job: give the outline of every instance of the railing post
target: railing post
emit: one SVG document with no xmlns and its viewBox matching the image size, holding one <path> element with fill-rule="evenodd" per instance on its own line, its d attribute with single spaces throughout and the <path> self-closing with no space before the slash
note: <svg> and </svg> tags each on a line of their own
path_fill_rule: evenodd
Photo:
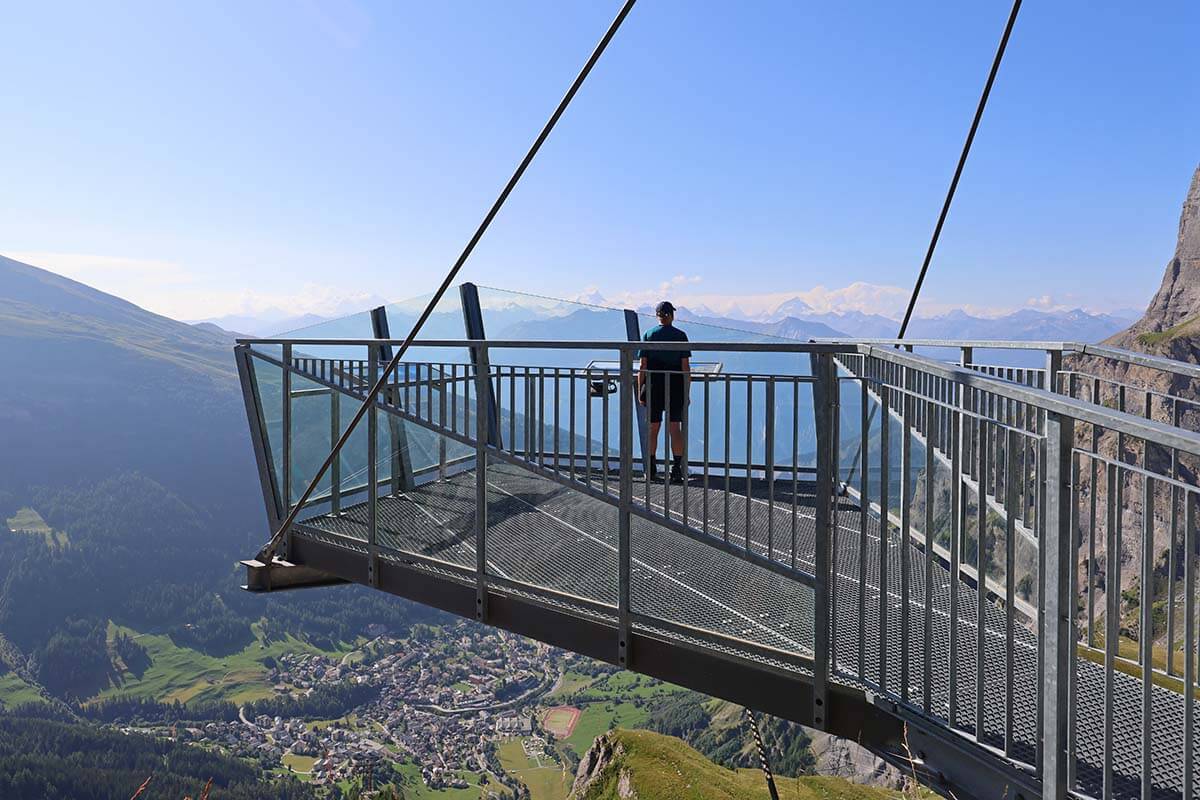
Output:
<svg viewBox="0 0 1200 800">
<path fill-rule="evenodd" d="M 1045 624 L 1042 644 L 1045 686 L 1043 702 L 1042 775 L 1044 800 L 1061 800 L 1067 796 L 1068 785 L 1069 679 L 1074 653 L 1074 589 L 1071 582 L 1074 543 L 1071 528 L 1072 487 L 1070 482 L 1074 427 L 1073 419 L 1054 413 L 1046 413 L 1045 521 L 1043 542 L 1045 570 Z"/>
<path fill-rule="evenodd" d="M 1057 393 L 1058 391 L 1058 376 L 1062 368 L 1062 349 L 1052 349 L 1046 351 L 1046 384 L 1043 388 L 1047 391 Z"/>
<path fill-rule="evenodd" d="M 640 321 L 637 312 L 631 309 L 623 309 L 627 340 L 631 342 L 641 342 Z M 647 427 L 647 410 L 639 403 L 634 402 L 634 412 L 636 416 L 639 446 L 643 446 L 647 439 L 646 433 Z M 646 455 L 642 453 L 643 462 L 645 463 Z"/>
<path fill-rule="evenodd" d="M 388 413 L 386 420 L 388 425 L 389 435 L 392 493 L 397 494 L 412 487 L 412 471 L 410 454 L 407 444 L 407 430 L 403 421 Z M 376 340 L 390 340 L 390 329 L 385 305 L 371 309 L 370 313 L 373 335 Z M 381 362 L 390 362 L 393 352 L 391 344 L 383 344 L 379 349 L 377 354 Z M 393 403 L 398 407 L 402 405 L 398 391 L 394 397 L 389 397 L 389 393 L 386 389 L 382 393 L 386 403 Z M 406 374 L 398 368 L 393 378 Z"/>
<path fill-rule="evenodd" d="M 826 730 L 828 715 L 828 688 L 831 659 L 830 612 L 831 604 L 832 507 L 834 496 L 833 456 L 834 398 L 836 390 L 836 369 L 831 356 L 827 354 L 814 354 L 812 358 L 814 387 L 814 417 L 817 446 L 817 464 L 815 502 L 815 541 L 813 705 L 813 727 Z"/>
<path fill-rule="evenodd" d="M 471 348 L 472 360 L 475 364 L 476 391 L 474 400 L 476 405 L 475 423 L 476 464 L 475 535 L 476 565 L 476 616 L 478 621 L 485 622 L 488 617 L 486 529 L 488 524 L 487 503 L 487 449 L 490 435 L 498 436 L 498 431 L 492 424 L 487 404 L 491 402 L 491 386 L 486 345 L 478 344 Z"/>
<path fill-rule="evenodd" d="M 463 283 L 460 287 L 460 297 L 464 319 L 464 328 L 468 339 L 483 341 L 486 336 L 477 286 L 472 283 Z M 486 411 L 486 443 L 499 450 L 501 446 L 499 411 L 490 378 L 482 384 L 477 386 L 486 405 L 477 400 L 477 411 Z M 486 376 L 490 375 L 490 366 L 488 361 L 486 348 L 470 348 L 470 354 L 477 370 Z M 509 413 L 515 416 L 517 409 L 511 408 Z M 515 448 L 515 442 L 511 445 Z"/>
<path fill-rule="evenodd" d="M 368 414 L 367 480 L 368 484 L 368 519 L 367 544 L 368 548 L 367 579 L 369 587 L 378 587 L 378 551 L 377 546 L 378 500 L 378 476 L 377 471 L 378 451 L 378 399 L 372 401 Z M 369 345 L 368 350 L 370 386 L 374 386 L 379 378 L 379 361 L 381 353 L 379 345 Z"/>
<path fill-rule="evenodd" d="M 292 511 L 292 485 L 293 469 L 292 446 L 292 378 L 293 356 L 292 345 L 285 343 L 282 347 L 282 359 L 284 366 L 282 374 L 282 403 L 281 416 L 282 440 L 282 487 L 283 511 L 285 517 Z M 280 555 L 286 561 L 290 554 L 291 535 L 290 528 L 280 545 Z"/>
<path fill-rule="evenodd" d="M 633 482 L 633 459 L 632 455 L 635 396 L 632 367 L 633 351 L 627 348 L 620 351 L 619 434 L 620 464 L 619 485 L 618 532 L 619 577 L 618 588 L 618 664 L 625 669 L 630 666 L 631 608 L 631 533 Z"/>
<path fill-rule="evenodd" d="M 330 465 L 330 485 L 331 513 L 336 515 L 341 513 L 341 458 L 340 453 Z M 341 433 L 340 395 L 338 391 L 330 390 L 330 446 L 331 450 L 336 444 Z"/>
</svg>

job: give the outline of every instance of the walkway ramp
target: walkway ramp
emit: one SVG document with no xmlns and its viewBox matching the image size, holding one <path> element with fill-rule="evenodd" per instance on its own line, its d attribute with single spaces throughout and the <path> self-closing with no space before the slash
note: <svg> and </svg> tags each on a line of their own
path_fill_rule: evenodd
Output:
<svg viewBox="0 0 1200 800">
<path fill-rule="evenodd" d="M 392 377 L 269 561 L 248 561 L 248 587 L 263 590 L 348 580 L 368 585 L 860 741 L 895 763 L 919 762 L 922 779 L 958 797 L 1192 797 L 1195 784 L 1196 487 L 1180 477 L 1179 464 L 1200 456 L 1200 436 L 1172 425 L 875 343 L 701 343 L 691 347 L 729 365 L 738 352 L 786 356 L 789 369 L 713 372 L 692 380 L 686 436 L 690 475 L 682 486 L 646 476 L 647 428 L 635 402 L 634 345 L 620 341 L 472 340 L 425 341 L 426 352 L 459 355 L 456 360 L 410 361 Z M 386 340 L 297 339 L 244 341 L 237 350 L 269 520 L 275 531 L 383 369 Z M 1128 555 L 1123 566 L 1151 578 L 1120 595 L 1109 592 L 1087 547 L 1097 539 Z M 1128 463 L 1087 447 L 1093 429 L 1175 454 L 1170 463 Z M 609 354 L 601 368 L 580 363 L 580 352 Z M 1095 463 L 1104 483 L 1081 481 Z"/>
</svg>

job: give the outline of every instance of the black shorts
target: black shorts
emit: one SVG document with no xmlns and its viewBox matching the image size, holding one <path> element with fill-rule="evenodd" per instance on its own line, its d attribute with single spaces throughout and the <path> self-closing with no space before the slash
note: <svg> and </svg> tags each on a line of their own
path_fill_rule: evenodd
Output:
<svg viewBox="0 0 1200 800">
<path fill-rule="evenodd" d="M 647 389 L 649 393 L 648 412 L 649 421 L 656 422 L 661 421 L 664 411 L 668 411 L 668 419 L 672 422 L 681 422 L 686 404 L 686 395 L 684 385 L 684 375 L 680 373 L 650 373 Z M 668 384 L 669 377 L 669 394 L 667 390 Z"/>
</svg>

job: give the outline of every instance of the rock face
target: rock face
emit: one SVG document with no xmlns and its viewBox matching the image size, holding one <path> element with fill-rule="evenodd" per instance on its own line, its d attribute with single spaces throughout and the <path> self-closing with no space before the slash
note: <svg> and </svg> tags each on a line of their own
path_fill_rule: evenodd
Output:
<svg viewBox="0 0 1200 800">
<path fill-rule="evenodd" d="M 834 736 L 821 731 L 809 730 L 812 740 L 811 749 L 816 759 L 815 772 L 820 775 L 844 778 L 852 783 L 868 785 L 891 789 L 902 789 L 906 784 L 906 778 L 896 769 L 853 741 Z"/>
<path fill-rule="evenodd" d="M 1167 265 L 1161 285 L 1142 318 L 1128 329 L 1109 339 L 1108 343 L 1124 348 L 1154 353 L 1189 361 L 1200 361 L 1197 339 L 1200 338 L 1200 166 L 1194 174 L 1182 209 L 1175 253 Z"/>
<path fill-rule="evenodd" d="M 596 738 L 580 762 L 570 794 L 570 798 L 584 798 L 592 787 L 601 781 L 609 770 L 621 760 L 624 754 L 624 748 L 611 731 Z M 622 798 L 633 798 L 635 794 L 632 789 L 627 771 L 623 771 L 618 780 L 618 791 Z"/>
<path fill-rule="evenodd" d="M 1167 265 L 1160 287 L 1142 318 L 1126 330 L 1106 340 L 1104 344 L 1190 363 L 1200 363 L 1200 168 L 1196 169 L 1183 204 L 1175 252 Z M 1192 400 L 1200 398 L 1200 381 L 1151 369 L 1123 364 L 1100 358 L 1076 358 L 1068 368 L 1109 380 Z M 1133 589 L 1138 585 L 1142 559 L 1141 548 L 1135 536 L 1126 537 L 1117 559 L 1107 552 L 1103 535 L 1098 533 L 1096 604 L 1103 607 L 1110 567 L 1118 559 L 1121 564 L 1121 590 Z M 1146 414 L 1159 422 L 1172 423 L 1174 414 L 1181 428 L 1200 431 L 1200 414 L 1188 403 L 1174 409 L 1162 400 L 1153 400 L 1148 411 L 1143 400 L 1132 400 L 1126 410 L 1136 415 Z M 1166 492 L 1155 492 L 1155 569 L 1161 580 L 1169 578 L 1164 560 L 1171 543 L 1167 518 L 1172 499 Z M 1106 430 L 1095 443 L 1100 453 L 1109 458 L 1118 458 L 1128 463 L 1141 463 L 1141 445 L 1131 438 L 1125 441 L 1123 452 L 1118 453 L 1120 438 Z M 1143 529 L 1141 494 L 1130 481 L 1123 496 L 1121 512 L 1122 526 L 1127 532 Z M 1080 476 L 1081 498 L 1094 492 L 1102 509 L 1107 502 L 1107 490 L 1103 479 L 1093 488 L 1087 470 Z M 1200 475 L 1200 463 L 1182 456 L 1178 466 L 1180 480 L 1193 483 Z M 1151 470 L 1167 475 L 1166 453 L 1153 450 L 1146 455 Z M 1077 433 L 1080 448 L 1091 449 L 1090 433 L 1086 429 Z M 1135 606 L 1122 599 L 1122 612 L 1134 611 Z M 1081 547 L 1080 568 L 1085 570 L 1086 558 Z M 1107 522 L 1101 518 L 1095 526 L 1106 530 Z M 1137 389 L 1130 391 L 1130 397 L 1139 397 Z M 1156 637 L 1166 632 L 1156 626 Z M 1111 396 L 1105 400 L 1112 407 Z"/>
</svg>

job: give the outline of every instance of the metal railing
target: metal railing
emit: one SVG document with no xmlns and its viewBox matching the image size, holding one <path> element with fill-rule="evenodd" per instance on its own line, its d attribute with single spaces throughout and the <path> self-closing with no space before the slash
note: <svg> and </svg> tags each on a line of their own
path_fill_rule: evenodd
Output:
<svg viewBox="0 0 1200 800">
<path fill-rule="evenodd" d="M 1047 796 L 1193 796 L 1197 650 L 1196 515 L 1200 436 L 1182 426 L 1193 400 L 1138 386 L 1145 408 L 1124 405 L 1133 385 L 1063 368 L 1062 357 L 1103 357 L 1192 380 L 1200 370 L 1134 354 L 1063 343 L 905 342 L 904 346 L 960 348 L 960 364 L 949 364 L 881 342 L 655 344 L 655 349 L 793 354 L 805 361 L 794 373 L 692 374 L 681 421 L 683 480 L 674 484 L 666 467 L 654 478 L 648 454 L 671 445 L 652 442 L 637 388 L 636 342 L 419 341 L 417 346 L 458 349 L 464 360 L 405 362 L 366 415 L 368 429 L 298 516 L 303 531 L 354 506 L 365 510 L 362 534 L 368 560 L 395 552 L 476 582 L 479 619 L 486 620 L 489 584 L 556 597 L 618 620 L 617 663 L 626 664 L 629 626 L 646 624 L 782 660 L 809 674 L 820 702 L 831 680 L 887 697 L 906 719 L 933 725 L 1047 786 Z M 388 340 L 244 340 L 239 351 L 257 414 L 265 492 L 275 498 L 273 522 L 285 518 L 306 469 L 344 434 L 342 410 L 365 396 L 380 370 Z M 646 568 L 635 553 L 638 526 L 649 524 L 789 580 L 811 597 L 812 630 L 804 639 L 752 634 L 645 613 L 633 606 L 631 585 Z M 614 591 L 573 594 L 498 570 L 491 562 L 496 483 L 509 467 L 611 510 Z M 472 482 L 471 565 L 381 539 L 380 506 L 433 481 Z M 974 364 L 973 352 L 984 349 L 1044 350 L 1043 367 Z M 577 351 L 606 351 L 617 369 L 571 365 Z M 491 363 L 498 352 L 514 362 L 534 350 L 542 363 Z M 665 375 L 665 394 L 681 384 Z M 299 406 L 326 402 L 313 414 Z"/>
</svg>

